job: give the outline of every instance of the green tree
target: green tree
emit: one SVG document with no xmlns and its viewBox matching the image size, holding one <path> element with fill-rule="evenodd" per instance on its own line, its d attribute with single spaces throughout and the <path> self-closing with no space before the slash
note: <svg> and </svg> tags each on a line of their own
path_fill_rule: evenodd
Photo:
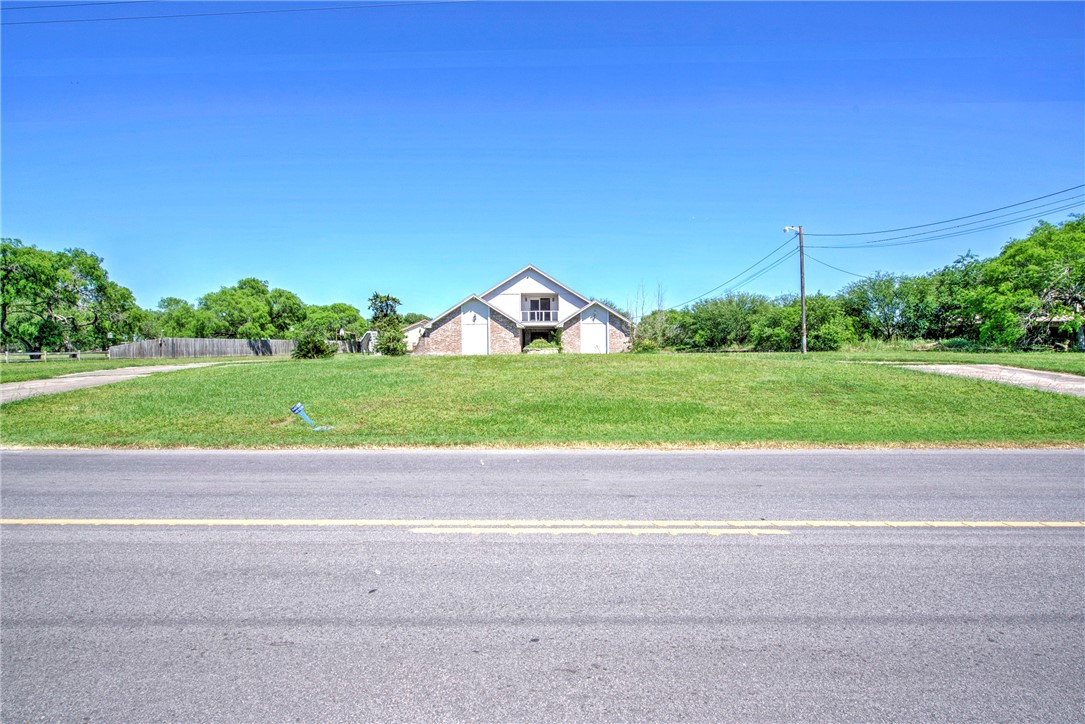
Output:
<svg viewBox="0 0 1085 724">
<path fill-rule="evenodd" d="M 357 340 L 365 331 L 368 325 L 356 307 L 343 303 L 334 303 L 330 305 L 306 305 L 305 310 L 305 319 L 295 330 L 294 336 L 299 338 L 306 334 L 315 334 L 326 340 L 344 338 Z"/>
<path fill-rule="evenodd" d="M 375 292 L 369 299 L 369 307 L 373 314 L 372 325 L 377 333 L 375 348 L 378 353 L 389 356 L 399 356 L 407 353 L 406 342 L 403 332 L 403 321 L 397 311 L 400 300 L 390 295 L 385 295 Z"/>
<path fill-rule="evenodd" d="M 61 252 L 52 252 L 25 245 L 18 239 L 2 239 L 0 243 L 0 338 L 5 346 L 17 345 L 29 350 L 76 349 L 99 348 L 131 338 L 138 330 L 138 309 L 130 290 L 110 280 L 100 257 L 80 249 L 68 249 Z"/>
<path fill-rule="evenodd" d="M 1004 345 L 1050 343 L 1052 328 L 1077 335 L 1079 349 L 1085 350 L 1085 226 L 1085 217 L 1076 214 L 1071 220 L 1055 225 L 1041 221 L 1026 238 L 1009 242 L 999 255 L 982 266 L 981 285 L 969 295 L 970 309 L 980 317 L 980 340 Z"/>
<path fill-rule="evenodd" d="M 901 335 L 907 325 L 905 315 L 907 303 L 906 286 L 907 278 L 877 271 L 873 276 L 850 284 L 841 291 L 840 297 L 845 313 L 854 319 L 859 334 L 889 340 L 893 339 Z"/>
<path fill-rule="evenodd" d="M 251 339 L 285 338 L 292 328 L 304 319 L 304 305 L 294 293 L 280 289 L 269 289 L 267 282 L 253 278 L 239 280 L 237 285 L 204 295 L 198 302 L 197 310 L 207 313 L 196 327 L 199 336 Z"/>
</svg>

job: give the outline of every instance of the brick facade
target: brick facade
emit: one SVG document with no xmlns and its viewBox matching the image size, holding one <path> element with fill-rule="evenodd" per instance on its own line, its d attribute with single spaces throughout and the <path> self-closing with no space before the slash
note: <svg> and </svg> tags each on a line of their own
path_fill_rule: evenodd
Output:
<svg viewBox="0 0 1085 724">
<path fill-rule="evenodd" d="M 580 314 L 575 314 L 572 318 L 565 323 L 563 327 L 562 338 L 562 349 L 563 353 L 580 353 Z"/>
<path fill-rule="evenodd" d="M 608 328 L 608 353 L 615 353 L 628 351 L 630 347 L 630 331 L 628 323 L 620 319 L 616 318 L 614 314 L 610 314 Z"/>
<path fill-rule="evenodd" d="M 490 343 L 490 354 L 518 354 L 522 353 L 521 333 L 516 324 L 503 315 L 491 310 L 489 323 Z"/>
<path fill-rule="evenodd" d="M 418 344 L 412 352 L 417 355 L 458 355 L 462 353 L 462 322 L 459 306 L 455 310 L 434 321 L 429 331 L 420 339 Z"/>
</svg>

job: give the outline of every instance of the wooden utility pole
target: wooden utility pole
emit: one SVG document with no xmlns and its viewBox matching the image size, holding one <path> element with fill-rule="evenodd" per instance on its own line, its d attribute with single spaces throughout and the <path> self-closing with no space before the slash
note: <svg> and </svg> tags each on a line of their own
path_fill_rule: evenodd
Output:
<svg viewBox="0 0 1085 724">
<path fill-rule="evenodd" d="M 800 278 L 801 329 L 801 354 L 807 354 L 807 324 L 804 263 L 804 249 L 803 226 L 795 227 L 785 227 L 785 232 L 792 231 L 797 231 L 799 242 Z"/>
<path fill-rule="evenodd" d="M 801 325 L 801 350 L 802 354 L 807 354 L 807 319 L 806 306 L 805 283 L 803 226 L 798 227 L 799 246 L 800 276 Z"/>
</svg>

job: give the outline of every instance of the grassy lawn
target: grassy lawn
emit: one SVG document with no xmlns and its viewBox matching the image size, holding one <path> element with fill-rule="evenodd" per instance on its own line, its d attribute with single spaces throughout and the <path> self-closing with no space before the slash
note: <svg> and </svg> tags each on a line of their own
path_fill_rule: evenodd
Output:
<svg viewBox="0 0 1085 724">
<path fill-rule="evenodd" d="M 222 357 L 208 358 L 107 360 L 66 360 L 39 362 L 0 363 L 0 383 L 17 382 L 44 379 L 75 373 L 140 366 L 167 365 L 210 362 L 218 363 L 229 362 L 254 362 L 289 359 L 285 357 L 250 357 L 226 358 Z"/>
<path fill-rule="evenodd" d="M 959 378 L 924 374 L 894 366 L 845 363 L 856 355 L 710 354 L 701 355 L 578 355 L 424 358 L 381 358 L 345 355 L 322 361 L 283 361 L 272 364 L 226 365 L 178 372 L 3 405 L 0 438 L 5 445 L 158 448 L 183 447 L 232 448 L 426 446 L 700 446 L 711 447 L 886 446 L 1081 446 L 1085 441 L 1085 399 Z M 317 424 L 335 426 L 330 432 L 312 432 L 288 410 L 299 401 Z M 991 360 L 995 355 L 950 355 L 954 361 Z M 913 361 L 929 361 L 929 355 L 896 353 Z"/>
</svg>

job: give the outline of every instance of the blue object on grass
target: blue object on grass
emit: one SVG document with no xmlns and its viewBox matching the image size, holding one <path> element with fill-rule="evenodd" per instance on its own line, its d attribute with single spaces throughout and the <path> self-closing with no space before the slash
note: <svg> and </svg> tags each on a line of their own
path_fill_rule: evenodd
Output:
<svg viewBox="0 0 1085 724">
<path fill-rule="evenodd" d="M 312 431 L 324 431 L 332 429 L 332 426 L 315 426 L 315 424 L 307 415 L 304 411 L 304 406 L 302 403 L 298 403 L 291 407 L 291 412 L 299 416 L 308 424 Z"/>
</svg>

